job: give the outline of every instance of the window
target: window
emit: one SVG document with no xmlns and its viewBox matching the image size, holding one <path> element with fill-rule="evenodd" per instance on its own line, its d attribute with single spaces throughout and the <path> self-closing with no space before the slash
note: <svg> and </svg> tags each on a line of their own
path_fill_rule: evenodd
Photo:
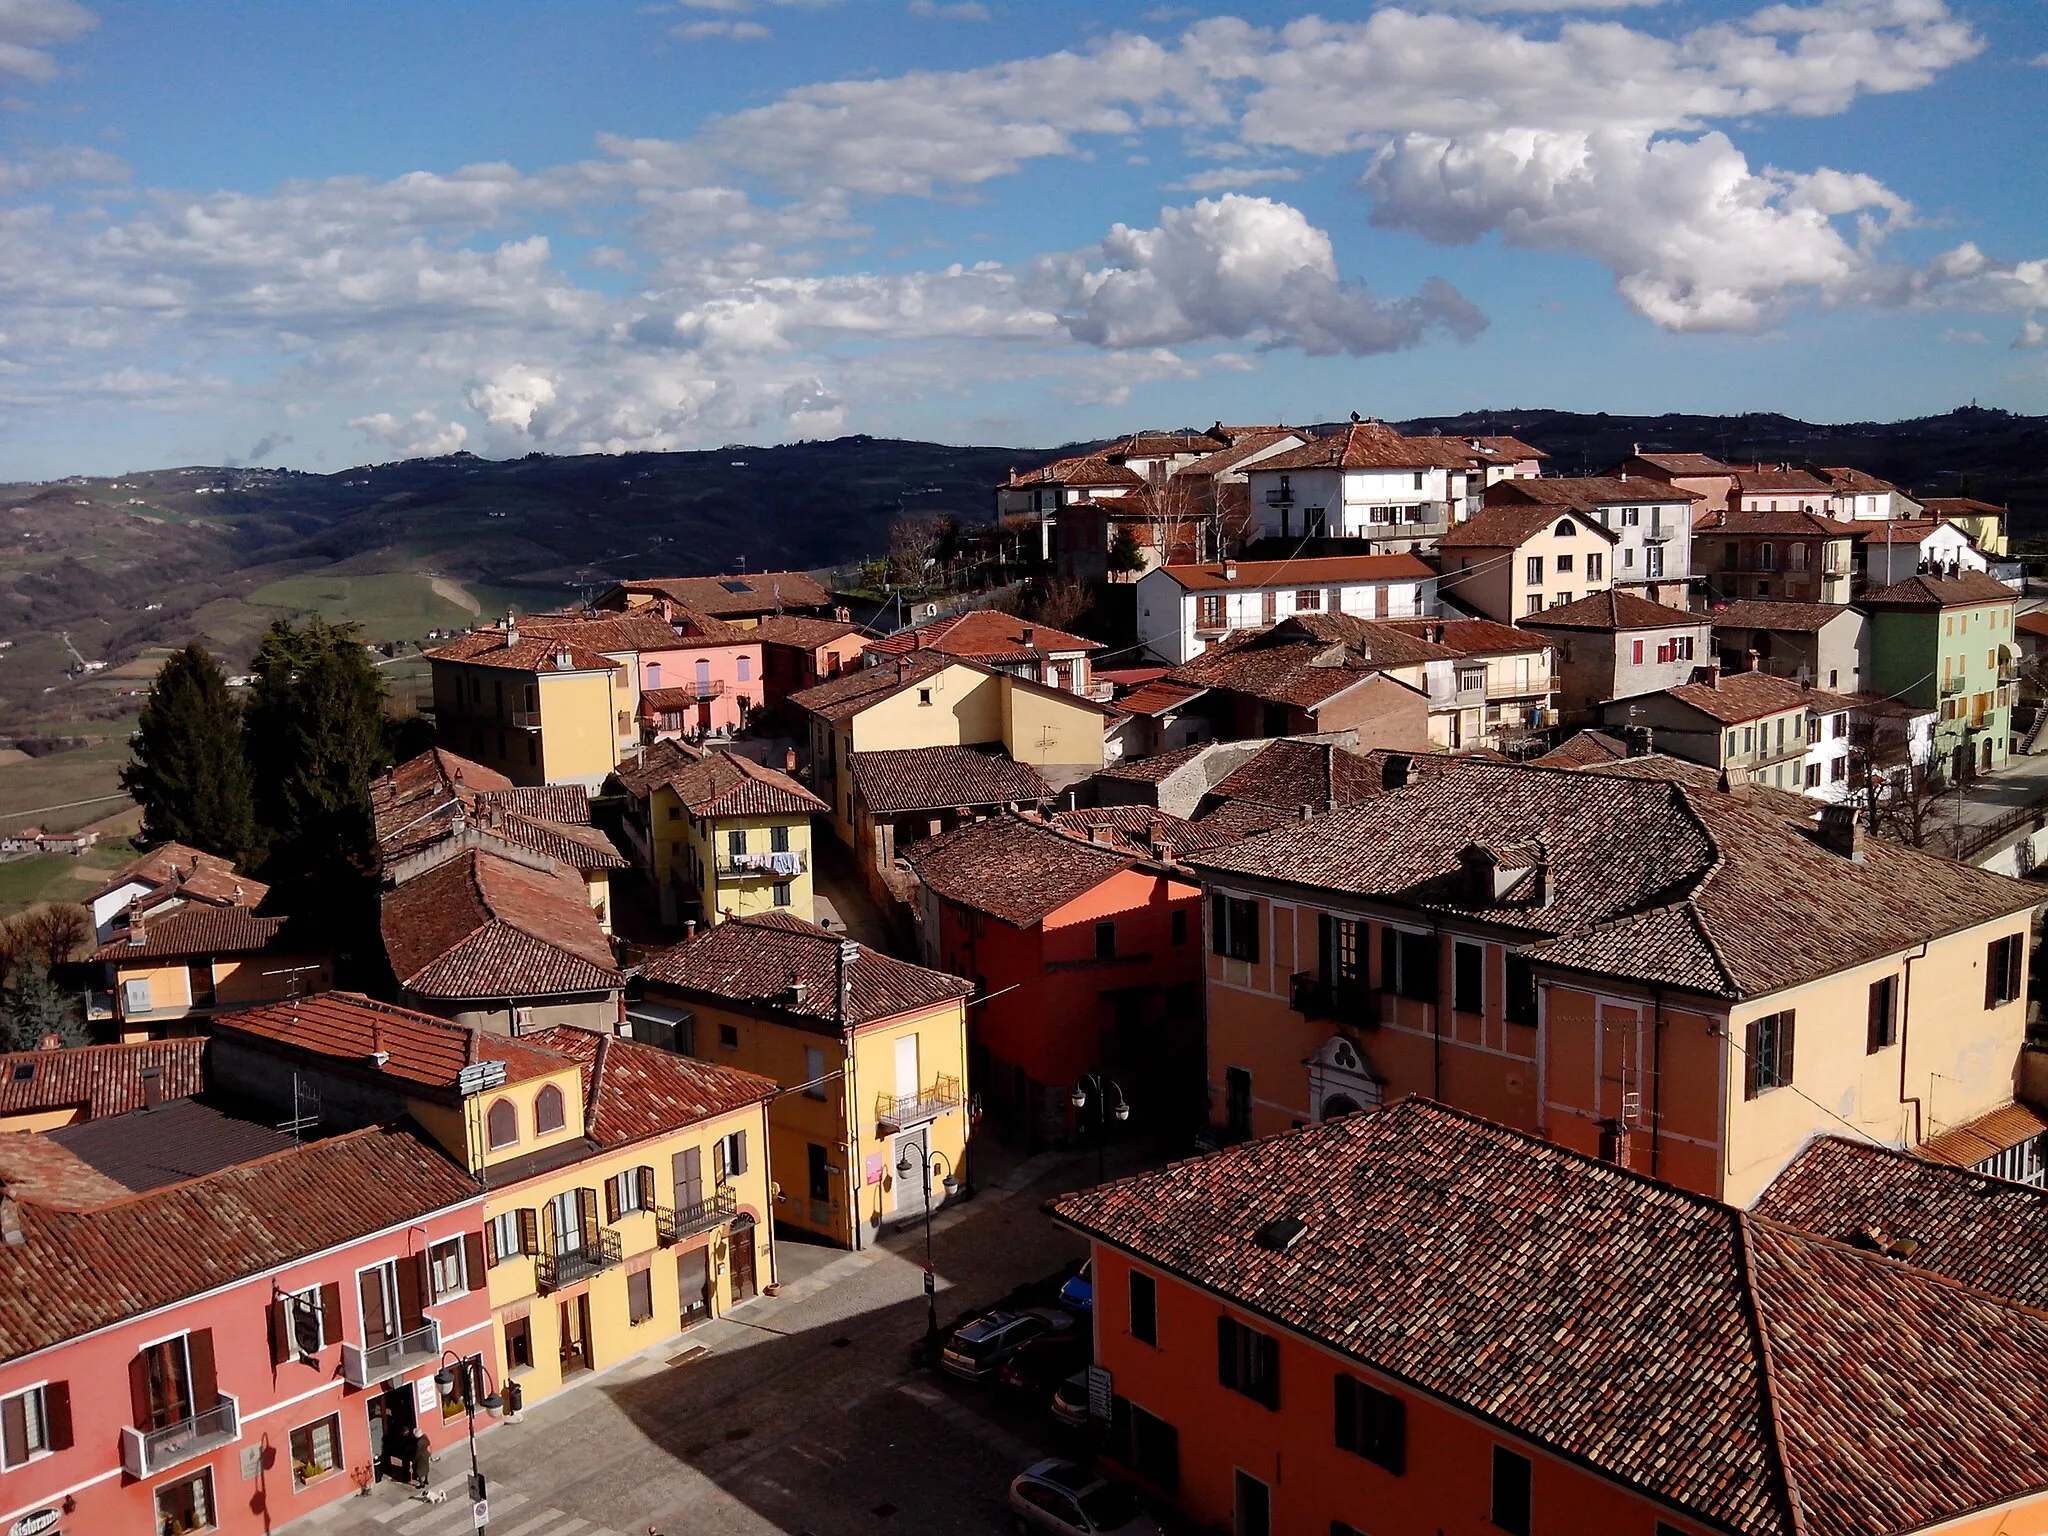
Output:
<svg viewBox="0 0 2048 1536">
<path fill-rule="evenodd" d="M 530 1320 L 525 1316 L 506 1320 L 504 1328 L 507 1370 L 515 1372 L 532 1368 L 534 1361 Z"/>
<path fill-rule="evenodd" d="M 1131 1466 L 1141 1477 L 1160 1488 L 1171 1492 L 1178 1486 L 1178 1439 L 1176 1427 L 1135 1404 L 1130 1407 Z"/>
<path fill-rule="evenodd" d="M 812 1201 L 822 1202 L 830 1199 L 831 1189 L 827 1149 L 822 1145 L 811 1143 L 807 1145 L 809 1197 Z"/>
<path fill-rule="evenodd" d="M 1663 545 L 1649 545 L 1645 552 L 1646 574 L 1654 578 L 1662 577 L 1665 573 L 1665 553 Z M 1633 550 L 1624 552 L 1625 563 L 1633 564 Z"/>
<path fill-rule="evenodd" d="M 1234 1472 L 1234 1513 L 1232 1536 L 1271 1536 L 1270 1492 L 1267 1483 L 1241 1470 Z"/>
<path fill-rule="evenodd" d="M 736 675 L 737 681 L 744 683 L 752 681 L 752 657 L 745 655 L 740 655 L 736 660 Z"/>
<path fill-rule="evenodd" d="M 1484 950 L 1482 945 L 1460 941 L 1454 944 L 1454 1011 L 1476 1014 L 1483 1013 L 1483 968 Z"/>
<path fill-rule="evenodd" d="M 1219 594 L 1202 595 L 1198 600 L 1197 621 L 1198 627 L 1212 629 L 1224 627 L 1224 598 Z M 1271 593 L 1268 597 L 1269 607 L 1271 602 Z"/>
<path fill-rule="evenodd" d="M 1811 555 L 1810 546 L 1804 543 L 1795 543 L 1789 546 L 1788 566 L 1792 571 L 1803 571 L 1809 569 Z"/>
<path fill-rule="evenodd" d="M 1324 913 L 1318 915 L 1318 977 L 1336 1002 L 1353 999 L 1367 990 L 1368 980 L 1365 971 L 1365 926 L 1361 921 L 1340 918 Z"/>
<path fill-rule="evenodd" d="M 1215 891 L 1211 896 L 1212 948 L 1215 954 L 1255 963 L 1259 956 L 1260 909 L 1257 900 L 1231 897 Z"/>
<path fill-rule="evenodd" d="M 738 1049 L 739 1041 L 737 1026 L 733 1024 L 721 1023 L 718 1028 L 718 1044 L 723 1049 Z"/>
<path fill-rule="evenodd" d="M 536 1097 L 534 1105 L 535 1130 L 537 1134 L 548 1134 L 563 1129 L 565 1122 L 564 1096 L 559 1088 L 551 1084 L 542 1088 Z"/>
<path fill-rule="evenodd" d="M 430 1246 L 428 1250 L 428 1262 L 430 1285 L 435 1302 L 468 1289 L 462 1239 L 454 1238 Z"/>
<path fill-rule="evenodd" d="M 1788 1010 L 1751 1020 L 1746 1029 L 1746 1077 L 1745 1098 L 1753 1099 L 1765 1092 L 1787 1085 L 1792 1081 L 1794 1058 L 1794 1011 Z"/>
<path fill-rule="evenodd" d="M 1602 579 L 1604 567 L 1603 554 L 1596 552 L 1592 552 L 1587 555 L 1585 567 L 1585 573 L 1591 581 Z"/>
<path fill-rule="evenodd" d="M 793 903 L 792 886 L 790 882 L 785 881 L 775 883 L 772 887 L 772 904 L 777 907 L 790 907 Z"/>
<path fill-rule="evenodd" d="M 1758 562 L 1757 569 L 1764 571 L 1772 571 L 1775 567 L 1776 555 L 1775 546 L 1770 543 L 1763 543 L 1758 546 L 1757 553 Z"/>
<path fill-rule="evenodd" d="M 534 1252 L 537 1246 L 534 1240 L 535 1216 L 531 1209 L 504 1212 L 492 1218 L 485 1228 L 486 1263 L 494 1265 L 507 1259 Z"/>
<path fill-rule="evenodd" d="M 158 1488 L 155 1493 L 157 1529 L 164 1536 L 179 1536 L 211 1528 L 215 1524 L 211 1470 L 202 1471 Z"/>
<path fill-rule="evenodd" d="M 1805 765 L 1805 787 L 1810 789 L 1819 787 L 1821 776 L 1821 771 L 1819 763 Z"/>
<path fill-rule="evenodd" d="M 1384 925 L 1381 929 L 1381 988 L 1407 998 L 1434 1002 L 1439 996 L 1439 959 L 1436 941 L 1431 934 L 1413 934 Z"/>
<path fill-rule="evenodd" d="M 1218 1364 L 1220 1385 L 1236 1391 L 1269 1408 L 1277 1408 L 1279 1397 L 1279 1363 L 1277 1339 L 1242 1325 L 1231 1317 L 1218 1318 Z"/>
<path fill-rule="evenodd" d="M 736 859 L 747 854 L 747 836 L 745 828 L 738 827 L 727 830 L 728 853 Z"/>
<path fill-rule="evenodd" d="M 1506 957 L 1504 1011 L 1507 1022 L 1534 1027 L 1538 1022 L 1538 993 L 1533 966 L 1526 956 L 1510 952 Z"/>
<path fill-rule="evenodd" d="M 1541 593 L 1530 593 L 1526 599 L 1525 606 L 1525 614 L 1532 615 L 1540 613 L 1544 606 L 1543 598 Z"/>
<path fill-rule="evenodd" d="M 1131 1337 L 1149 1345 L 1157 1345 L 1156 1294 L 1156 1283 L 1153 1277 L 1133 1269 L 1129 1274 L 1129 1332 Z"/>
<path fill-rule="evenodd" d="M 1635 556 L 1636 552 L 1633 547 L 1625 547 L 1620 550 L 1620 563 L 1623 568 L 1633 568 L 1635 564 Z"/>
<path fill-rule="evenodd" d="M 1560 573 L 1568 573 L 1574 571 L 1574 555 L 1570 553 L 1560 553 L 1555 558 L 1555 570 Z"/>
<path fill-rule="evenodd" d="M 1177 908 L 1170 912 L 1170 942 L 1177 947 L 1184 946 L 1187 940 L 1188 928 L 1188 915 L 1185 908 Z"/>
<path fill-rule="evenodd" d="M 1554 608 L 1569 605 L 1573 599 L 1572 592 L 1566 591 L 1560 593 L 1552 594 L 1550 606 Z"/>
<path fill-rule="evenodd" d="M 1525 585 L 1540 585 L 1544 577 L 1544 568 L 1541 556 L 1530 556 L 1525 558 Z"/>
<path fill-rule="evenodd" d="M 804 1049 L 804 1097 L 819 1101 L 826 1100 L 826 1061 L 824 1049 L 807 1045 Z"/>
<path fill-rule="evenodd" d="M 1226 1070 L 1226 1119 L 1229 1136 L 1238 1141 L 1247 1138 L 1251 1132 L 1252 1106 L 1252 1077 L 1247 1069 L 1231 1067 Z"/>
<path fill-rule="evenodd" d="M 1405 1469 L 1405 1404 L 1402 1399 L 1342 1373 L 1335 1378 L 1335 1444 L 1399 1476 Z"/>
<path fill-rule="evenodd" d="M 292 1430 L 288 1439 L 295 1487 L 301 1487 L 333 1472 L 340 1465 L 340 1437 L 338 1416 L 331 1416 Z"/>
<path fill-rule="evenodd" d="M 1867 1053 L 1873 1053 L 1891 1046 L 1897 1041 L 1896 1000 L 1897 977 L 1886 976 L 1870 984 L 1868 996 Z"/>
<path fill-rule="evenodd" d="M 494 1150 L 515 1144 L 518 1140 L 518 1127 L 516 1107 L 509 1099 L 499 1099 L 490 1106 L 486 1119 L 487 1139 L 488 1147 Z"/>
<path fill-rule="evenodd" d="M 1322 593 L 1320 589 L 1302 589 L 1295 594 L 1295 612 L 1313 612 L 1320 611 L 1322 606 Z"/>
<path fill-rule="evenodd" d="M 1094 924 L 1095 955 L 1097 959 L 1113 959 L 1116 954 L 1116 924 L 1112 921 Z"/>
<path fill-rule="evenodd" d="M 644 1166 L 625 1170 L 605 1180 L 605 1194 L 608 1210 L 608 1220 L 616 1222 L 623 1216 L 653 1207 L 654 1202 L 653 1168 Z"/>
<path fill-rule="evenodd" d="M 1991 942 L 1987 949 L 1986 1008 L 1997 1007 L 2016 1000 L 2021 994 L 2021 983 L 2024 955 L 2022 935 L 2010 935 Z"/>
<path fill-rule="evenodd" d="M 1830 762 L 1828 775 L 1830 783 L 1841 783 L 1846 781 L 1847 775 L 1847 758 L 1837 757 Z"/>
<path fill-rule="evenodd" d="M 1724 758 L 1732 758 L 1737 755 L 1737 732 L 1732 729 L 1726 732 Z"/>
<path fill-rule="evenodd" d="M 1494 1447 L 1492 1454 L 1492 1480 L 1491 1523 L 1514 1536 L 1529 1536 L 1531 1525 L 1531 1464 L 1528 1459 L 1502 1447 Z"/>
<path fill-rule="evenodd" d="M 42 1455 L 69 1448 L 72 1443 L 68 1382 L 43 1384 L 0 1400 L 0 1467 L 12 1469 Z"/>
<path fill-rule="evenodd" d="M 653 1305 L 651 1279 L 651 1269 L 643 1269 L 627 1275 L 627 1288 L 629 1324 L 638 1326 L 647 1322 L 653 1315 Z"/>
<path fill-rule="evenodd" d="M 770 828 L 770 847 L 773 852 L 790 852 L 790 828 L 786 825 L 779 825 Z"/>
<path fill-rule="evenodd" d="M 1426 471 L 1415 471 L 1413 479 L 1413 489 L 1419 491 L 1426 488 Z"/>
<path fill-rule="evenodd" d="M 724 1184 L 734 1177 L 745 1174 L 748 1170 L 747 1151 L 747 1133 L 743 1129 L 721 1138 L 715 1143 L 715 1166 L 718 1183 Z"/>
</svg>

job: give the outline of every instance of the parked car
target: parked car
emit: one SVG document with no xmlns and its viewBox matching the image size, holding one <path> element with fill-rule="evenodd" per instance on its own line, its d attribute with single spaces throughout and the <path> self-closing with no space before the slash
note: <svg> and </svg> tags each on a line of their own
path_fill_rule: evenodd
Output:
<svg viewBox="0 0 2048 1536">
<path fill-rule="evenodd" d="M 1059 1292 L 1060 1304 L 1078 1313 L 1088 1313 L 1092 1308 L 1092 1260 L 1083 1263 L 1079 1271 L 1065 1282 Z"/>
<path fill-rule="evenodd" d="M 1050 1401 L 1050 1412 L 1055 1421 L 1068 1428 L 1085 1429 L 1089 1423 L 1089 1384 L 1088 1371 L 1084 1368 L 1067 1377 L 1055 1390 Z"/>
<path fill-rule="evenodd" d="M 998 1380 L 1002 1387 L 1041 1403 L 1047 1400 L 1059 1383 L 1078 1369 L 1084 1369 L 1091 1359 L 1091 1341 L 1076 1331 L 1042 1335 L 1019 1346 L 1000 1370 Z"/>
<path fill-rule="evenodd" d="M 973 1383 L 993 1377 L 1019 1346 L 1048 1333 L 1072 1329 L 1074 1319 L 1068 1314 L 1041 1307 L 1014 1311 L 996 1311 L 976 1319 L 957 1330 L 941 1352 L 941 1366 L 948 1374 Z"/>
<path fill-rule="evenodd" d="M 1036 1463 L 1013 1480 L 1008 1496 L 1016 1528 L 1021 1533 L 1052 1532 L 1083 1536 L 1159 1536 L 1160 1527 L 1143 1512 L 1130 1486 L 1103 1478 L 1099 1473 L 1057 1458 Z"/>
</svg>

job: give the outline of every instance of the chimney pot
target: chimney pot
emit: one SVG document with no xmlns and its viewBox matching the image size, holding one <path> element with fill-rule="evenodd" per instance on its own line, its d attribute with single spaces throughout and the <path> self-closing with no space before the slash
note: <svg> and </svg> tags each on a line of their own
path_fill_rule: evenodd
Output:
<svg viewBox="0 0 2048 1536">
<path fill-rule="evenodd" d="M 695 938 L 698 924 L 696 919 L 692 918 L 685 921 L 685 942 L 689 942 Z"/>
<path fill-rule="evenodd" d="M 1837 804 L 1822 807 L 1818 823 L 1817 838 L 1823 847 L 1855 863 L 1865 862 L 1864 829 L 1853 805 Z"/>
<path fill-rule="evenodd" d="M 1747 653 L 1748 671 L 1755 672 L 1762 670 L 1760 652 L 1755 649 L 1750 649 Z"/>
</svg>

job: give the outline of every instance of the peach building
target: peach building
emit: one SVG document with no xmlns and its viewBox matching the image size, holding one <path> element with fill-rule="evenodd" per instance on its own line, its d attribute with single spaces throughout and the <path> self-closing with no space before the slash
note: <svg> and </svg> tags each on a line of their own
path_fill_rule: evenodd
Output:
<svg viewBox="0 0 2048 1536">
<path fill-rule="evenodd" d="M 2047 1320 L 2032 1306 L 1786 1220 L 1770 1220 L 1419 1098 L 1374 1115 L 1342 1118 L 1056 1199 L 1049 1213 L 1092 1243 L 1094 1356 L 1110 1387 L 1109 1452 L 1205 1529 L 1342 1536 L 1583 1536 L 1904 1536 L 2036 1536 L 2048 1528 Z M 1984 1236 L 2011 1235 L 2014 1223 L 1982 1224 Z"/>
<path fill-rule="evenodd" d="M 1386 774 L 1387 792 L 1192 858 L 1207 883 L 1209 1081 L 1213 1113 L 1232 1137 L 1264 1135 L 1418 1092 L 1735 1204 L 1750 1202 L 1811 1135 L 1851 1127 L 1877 1141 L 1910 1149 L 2012 1103 L 2025 1028 L 2028 934 L 2040 888 L 1858 834 L 1852 813 L 1773 790 L 1702 788 L 1689 766 L 1642 758 L 1583 773 L 1464 759 L 1429 759 L 1430 776 Z"/>
</svg>

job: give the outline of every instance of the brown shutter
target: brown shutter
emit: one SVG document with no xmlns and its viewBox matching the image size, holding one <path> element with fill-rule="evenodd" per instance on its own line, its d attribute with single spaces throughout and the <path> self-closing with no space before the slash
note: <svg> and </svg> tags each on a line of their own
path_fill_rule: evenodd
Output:
<svg viewBox="0 0 2048 1536">
<path fill-rule="evenodd" d="M 639 1202 L 642 1209 L 651 1208 L 657 1204 L 655 1184 L 655 1172 L 651 1166 L 642 1165 L 636 1169 Z"/>
<path fill-rule="evenodd" d="M 732 1171 L 735 1175 L 744 1175 L 748 1170 L 748 1133 L 743 1129 L 734 1134 L 735 1166 Z"/>
<path fill-rule="evenodd" d="M 284 1298 L 280 1297 L 272 1300 L 268 1307 L 271 1361 L 274 1366 L 285 1363 L 293 1358 L 295 1353 L 291 1336 L 291 1322 L 288 1305 Z"/>
<path fill-rule="evenodd" d="M 1984 1007 L 1988 1010 L 1998 1005 L 1998 990 L 2003 971 L 2003 940 L 1993 940 L 1987 946 L 1986 976 L 1984 998 Z"/>
<path fill-rule="evenodd" d="M 701 1148 L 691 1147 L 674 1155 L 672 1159 L 672 1171 L 675 1184 L 674 1198 L 678 1209 L 694 1206 L 702 1200 Z"/>
<path fill-rule="evenodd" d="M 537 1228 L 537 1212 L 532 1208 L 521 1208 L 518 1213 L 518 1224 L 521 1253 L 525 1255 L 537 1254 L 540 1250 Z"/>
<path fill-rule="evenodd" d="M 586 1186 L 577 1190 L 582 1243 L 594 1245 L 597 1237 L 597 1198 L 594 1190 Z"/>
<path fill-rule="evenodd" d="M 129 1368 L 133 1422 L 138 1429 L 146 1431 L 155 1427 L 149 1381 L 148 1352 L 138 1352 L 130 1359 Z"/>
<path fill-rule="evenodd" d="M 26 1395 L 18 1394 L 0 1401 L 0 1458 L 11 1466 L 26 1462 L 28 1455 L 26 1425 Z"/>
<path fill-rule="evenodd" d="M 321 1286 L 319 1290 L 322 1341 L 323 1347 L 329 1347 L 339 1342 L 343 1334 L 343 1323 L 341 1301 L 341 1290 L 339 1284 L 330 1282 Z"/>
<path fill-rule="evenodd" d="M 472 1288 L 480 1286 L 484 1281 L 485 1265 L 482 1234 L 476 1230 L 463 1233 L 463 1248 L 466 1286 Z"/>
<path fill-rule="evenodd" d="M 607 1224 L 615 1225 L 619 1219 L 619 1186 L 616 1178 L 607 1178 L 603 1185 Z"/>
<path fill-rule="evenodd" d="M 1794 1080 L 1795 1064 L 1795 1030 L 1796 1010 L 1787 1010 L 1782 1014 L 1779 1082 L 1789 1086 Z"/>
<path fill-rule="evenodd" d="M 186 1336 L 190 1372 L 191 1410 L 194 1415 L 208 1411 L 217 1405 L 219 1398 L 211 1329 L 199 1329 Z"/>
<path fill-rule="evenodd" d="M 483 1228 L 483 1244 L 487 1267 L 495 1267 L 505 1257 L 499 1251 L 497 1243 L 497 1221 L 487 1220 Z"/>
<path fill-rule="evenodd" d="M 44 1389 L 45 1435 L 48 1449 L 54 1452 L 71 1448 L 74 1442 L 68 1382 L 59 1381 L 48 1384 Z"/>
<path fill-rule="evenodd" d="M 373 1346 L 388 1340 L 392 1331 L 389 1317 L 387 1316 L 383 1283 L 383 1270 L 381 1266 L 361 1272 L 359 1276 L 359 1290 L 363 1319 L 365 1346 Z"/>
<path fill-rule="evenodd" d="M 399 1258 L 397 1265 L 399 1311 L 398 1332 L 403 1333 L 417 1330 L 423 1322 L 423 1297 L 429 1294 L 426 1272 L 427 1257 L 424 1253 Z"/>
</svg>

